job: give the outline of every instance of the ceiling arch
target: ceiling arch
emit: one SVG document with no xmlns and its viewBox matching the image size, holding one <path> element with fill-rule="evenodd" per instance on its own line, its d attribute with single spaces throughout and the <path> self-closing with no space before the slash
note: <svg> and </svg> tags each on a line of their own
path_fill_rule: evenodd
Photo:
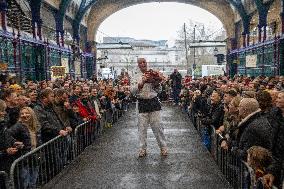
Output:
<svg viewBox="0 0 284 189">
<path fill-rule="evenodd" d="M 153 0 L 100 0 L 94 5 L 92 7 L 89 14 L 87 23 L 88 27 L 88 41 L 94 41 L 96 34 L 97 30 L 103 21 L 114 13 L 125 8 L 135 5 L 143 3 L 158 2 L 173 2 L 190 4 L 201 8 L 206 10 L 214 15 L 222 22 L 225 29 L 227 33 L 228 38 L 234 37 L 234 12 L 229 2 L 225 0 L 159 0 L 161 1 Z"/>
</svg>

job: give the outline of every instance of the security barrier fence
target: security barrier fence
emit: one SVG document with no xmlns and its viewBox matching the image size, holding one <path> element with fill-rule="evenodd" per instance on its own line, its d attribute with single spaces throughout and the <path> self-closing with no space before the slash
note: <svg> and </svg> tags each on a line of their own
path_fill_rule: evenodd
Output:
<svg viewBox="0 0 284 189">
<path fill-rule="evenodd" d="M 0 171 L 0 182 L 1 180 L 0 184 L 0 188 L 7 188 L 8 186 L 8 174 L 6 172 L 2 171 Z"/>
<path fill-rule="evenodd" d="M 220 134 L 217 134 L 215 128 L 212 126 L 203 125 L 201 122 L 202 118 L 203 118 L 201 114 L 195 114 L 194 117 L 191 117 L 195 127 L 200 135 L 204 144 L 211 154 L 213 158 L 216 162 L 221 171 L 224 175 L 227 180 L 234 189 L 246 189 L 250 188 L 250 176 L 251 170 L 245 161 L 243 161 L 233 153 L 229 150 L 224 150 L 226 149 L 221 148 L 221 141 L 224 137 Z"/>
<path fill-rule="evenodd" d="M 107 122 L 115 123 L 123 114 L 126 111 L 114 109 L 109 116 L 112 118 L 108 120 L 106 111 L 102 116 L 101 119 L 91 120 L 77 126 L 72 134 L 65 136 L 58 136 L 20 157 L 14 161 L 12 165 L 10 170 L 9 181 L 8 180 L 8 175 L 4 172 L 0 172 L 0 177 L 6 179 L 6 188 L 13 189 L 39 188 L 43 186 L 52 179 L 59 173 L 73 160 L 83 152 L 85 148 L 92 144 L 97 137 L 102 134 L 103 128 L 108 124 Z"/>
</svg>

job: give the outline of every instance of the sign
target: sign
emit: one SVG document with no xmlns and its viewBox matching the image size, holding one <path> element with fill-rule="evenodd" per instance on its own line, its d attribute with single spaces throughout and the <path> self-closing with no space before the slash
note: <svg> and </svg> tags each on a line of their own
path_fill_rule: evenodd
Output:
<svg viewBox="0 0 284 189">
<path fill-rule="evenodd" d="M 74 61 L 75 74 L 75 78 L 79 78 L 77 77 L 81 78 L 81 62 L 79 61 Z"/>
<path fill-rule="evenodd" d="M 6 71 L 8 68 L 8 64 L 6 63 L 0 63 L 0 71 Z"/>
<path fill-rule="evenodd" d="M 65 73 L 69 73 L 69 62 L 68 58 L 62 58 L 61 61 L 61 65 L 65 67 Z"/>
<path fill-rule="evenodd" d="M 222 75 L 223 77 L 224 73 L 225 69 L 226 69 L 225 65 L 202 65 L 202 77 L 207 76 L 211 76 L 218 75 L 216 76 Z"/>
<path fill-rule="evenodd" d="M 65 67 L 63 66 L 51 66 L 51 78 L 54 79 L 61 78 L 65 77 Z"/>
<path fill-rule="evenodd" d="M 247 55 L 246 58 L 246 67 L 249 68 L 255 68 L 257 63 L 257 55 Z"/>
</svg>

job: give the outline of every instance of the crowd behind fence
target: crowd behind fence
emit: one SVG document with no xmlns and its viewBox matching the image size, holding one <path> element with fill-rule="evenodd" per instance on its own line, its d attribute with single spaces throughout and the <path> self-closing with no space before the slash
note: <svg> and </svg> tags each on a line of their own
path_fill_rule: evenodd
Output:
<svg viewBox="0 0 284 189">
<path fill-rule="evenodd" d="M 195 120 L 193 121 L 194 125 L 204 144 L 207 148 L 221 171 L 224 175 L 226 179 L 234 189 L 246 189 L 250 188 L 250 174 L 251 170 L 247 163 L 243 161 L 238 157 L 230 151 L 223 149 L 220 145 L 220 141 L 224 138 L 221 134 L 217 134 L 214 126 L 210 125 L 210 126 L 202 124 L 201 120 L 203 115 L 199 114 L 189 114 L 192 121 L 192 117 L 195 116 Z M 208 139 L 203 138 L 208 136 Z M 260 186 L 263 188 L 265 186 Z M 206 142 L 203 141 L 208 141 Z"/>
<path fill-rule="evenodd" d="M 75 132 L 69 135 L 65 136 L 58 136 L 22 156 L 14 161 L 11 167 L 9 179 L 8 180 L 8 175 L 4 172 L 0 172 L 0 175 L 4 175 L 6 186 L 6 188 L 12 189 L 25 188 L 39 188 L 43 186 L 47 183 L 63 170 L 66 165 L 67 165 L 84 151 L 85 148 L 92 144 L 97 137 L 101 135 L 106 124 L 106 114 L 103 114 L 102 118 L 95 121 L 88 121 L 84 123 L 79 125 L 75 128 Z M 122 116 L 125 111 L 121 110 L 115 109 L 112 114 L 113 124 Z"/>
</svg>

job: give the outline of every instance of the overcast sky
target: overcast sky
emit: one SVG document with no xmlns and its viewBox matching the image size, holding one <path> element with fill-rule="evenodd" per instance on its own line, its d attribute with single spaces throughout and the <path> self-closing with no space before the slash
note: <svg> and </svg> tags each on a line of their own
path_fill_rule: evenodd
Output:
<svg viewBox="0 0 284 189">
<path fill-rule="evenodd" d="M 113 14 L 103 22 L 99 28 L 97 35 L 96 41 L 102 42 L 102 37 L 110 36 L 113 37 L 131 37 L 137 39 L 164 40 L 172 40 L 177 37 L 177 31 L 182 27 L 184 23 L 191 19 L 195 21 L 203 23 L 209 26 L 213 29 L 212 30 L 216 31 L 223 27 L 221 22 L 215 16 L 203 9 L 188 4 L 180 3 L 145 3 L 126 8 Z"/>
</svg>

